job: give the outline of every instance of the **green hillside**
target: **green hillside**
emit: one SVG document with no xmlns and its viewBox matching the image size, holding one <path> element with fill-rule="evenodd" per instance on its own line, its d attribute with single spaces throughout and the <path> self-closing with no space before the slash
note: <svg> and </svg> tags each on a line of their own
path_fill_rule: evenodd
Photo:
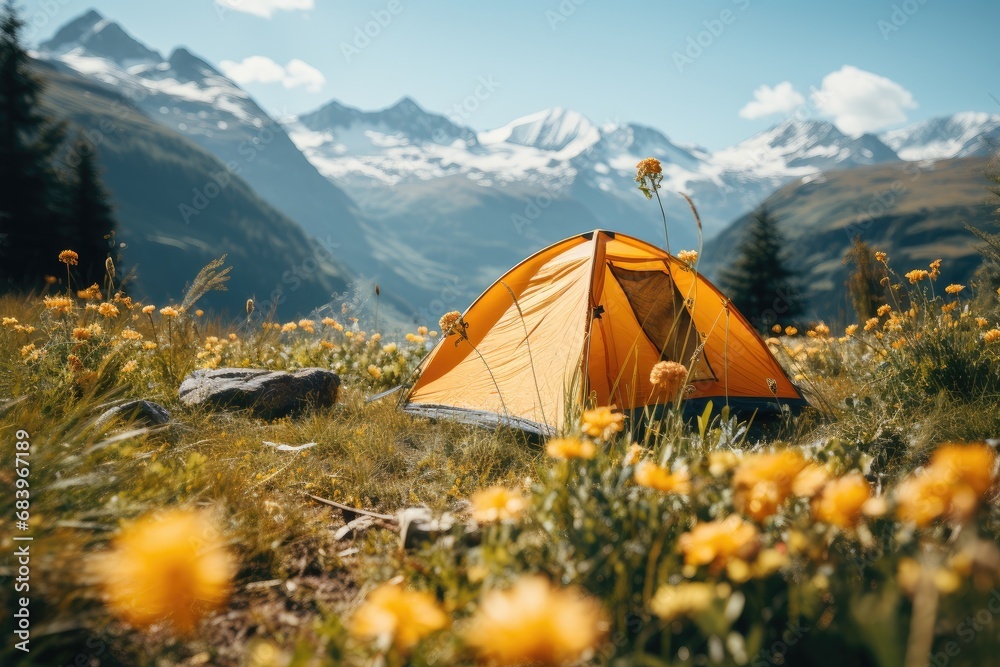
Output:
<svg viewBox="0 0 1000 667">
<path fill-rule="evenodd" d="M 887 252 L 895 269 L 925 268 L 933 259 L 943 258 L 943 281 L 966 283 L 981 261 L 974 247 L 975 239 L 964 227 L 964 222 L 981 228 L 992 223 L 992 209 L 986 205 L 986 158 L 965 158 L 926 163 L 892 163 L 831 172 L 809 180 L 804 179 L 784 186 L 766 200 L 765 205 L 776 217 L 787 244 L 789 265 L 801 276 L 807 316 L 832 321 L 845 321 L 854 319 L 845 285 L 850 269 L 842 263 L 854 237 L 859 236 L 874 247 Z M 713 278 L 735 257 L 743 232 L 752 216 L 746 214 L 706 244 L 701 270 Z"/>
<path fill-rule="evenodd" d="M 206 297 L 206 305 L 234 313 L 242 311 L 245 300 L 252 295 L 261 305 L 277 298 L 279 314 L 291 316 L 328 302 L 332 293 L 344 291 L 350 276 L 336 261 L 337 243 L 335 238 L 315 242 L 296 224 L 262 201 L 239 176 L 229 173 L 223 163 L 187 139 L 145 117 L 129 101 L 106 88 L 39 62 L 38 71 L 48 84 L 42 99 L 52 114 L 71 121 L 72 132 L 78 132 L 96 148 L 106 186 L 110 192 L 120 225 L 118 240 L 126 245 L 121 251 L 125 270 L 138 268 L 139 281 L 131 290 L 157 303 L 178 299 L 187 283 L 205 263 L 225 253 L 234 267 L 228 293 L 213 293 Z"/>
</svg>

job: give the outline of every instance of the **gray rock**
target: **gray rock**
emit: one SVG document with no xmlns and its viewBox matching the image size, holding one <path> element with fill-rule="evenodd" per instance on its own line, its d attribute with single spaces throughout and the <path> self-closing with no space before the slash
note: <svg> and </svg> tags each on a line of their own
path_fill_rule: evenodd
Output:
<svg viewBox="0 0 1000 667">
<path fill-rule="evenodd" d="M 104 426 L 114 419 L 119 419 L 146 426 L 157 426 L 169 423 L 171 419 L 169 411 L 161 405 L 151 401 L 141 399 L 126 402 L 107 410 L 100 415 L 94 423 L 99 428 Z"/>
<path fill-rule="evenodd" d="M 307 368 L 292 372 L 245 368 L 220 368 L 208 370 L 197 370 L 186 376 L 179 389 L 179 397 L 182 403 L 190 407 L 200 406 L 231 410 L 249 410 L 260 417 L 271 419 L 290 415 L 311 407 L 330 407 L 336 402 L 340 383 L 340 377 L 331 371 L 319 368 Z"/>
</svg>

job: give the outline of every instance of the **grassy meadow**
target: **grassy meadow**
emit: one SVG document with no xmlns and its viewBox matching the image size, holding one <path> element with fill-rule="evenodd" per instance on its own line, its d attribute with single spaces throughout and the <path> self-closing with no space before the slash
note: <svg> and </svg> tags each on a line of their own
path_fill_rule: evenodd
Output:
<svg viewBox="0 0 1000 667">
<path fill-rule="evenodd" d="M 71 291 L 54 282 L 42 295 L 0 297 L 0 433 L 4 442 L 0 502 L 6 525 L 18 509 L 14 441 L 30 441 L 31 654 L 4 642 L 0 662 L 11 665 L 246 665 L 254 667 L 397 665 L 965 665 L 989 664 L 1000 645 L 1000 510 L 996 502 L 997 455 L 988 438 L 1000 435 L 1000 295 L 948 283 L 948 264 L 890 270 L 890 260 L 880 256 L 890 281 L 889 299 L 876 317 L 835 332 L 821 322 L 801 331 L 780 327 L 767 342 L 816 408 L 763 429 L 716 410 L 687 425 L 671 410 L 635 443 L 609 406 L 589 406 L 566 432 L 544 444 L 519 435 L 415 418 L 395 410 L 395 397 L 368 403 L 365 398 L 404 381 L 442 334 L 423 327 L 397 337 L 364 330 L 350 310 L 319 319 L 275 323 L 254 313 L 238 323 L 222 322 L 197 308 L 200 295 L 221 283 L 219 266 L 198 278 L 182 303 L 137 303 L 118 293 L 114 283 Z M 190 410 L 177 400 L 178 384 L 192 369 L 222 367 L 333 368 L 344 381 L 337 406 L 269 422 L 247 414 Z M 157 401 L 173 413 L 169 427 L 96 420 L 108 406 L 135 397 Z M 408 506 L 457 520 L 403 548 L 393 515 Z M 14 528 L 0 533 L 0 607 L 7 623 L 17 606 Z M 374 525 L 337 540 L 344 513 L 312 496 L 378 513 Z M 293 451 L 266 443 L 315 446 Z"/>
</svg>

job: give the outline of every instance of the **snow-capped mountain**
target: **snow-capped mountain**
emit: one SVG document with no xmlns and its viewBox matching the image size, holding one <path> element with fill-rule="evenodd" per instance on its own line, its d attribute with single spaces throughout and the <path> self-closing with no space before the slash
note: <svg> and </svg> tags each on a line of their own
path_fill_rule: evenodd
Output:
<svg viewBox="0 0 1000 667">
<path fill-rule="evenodd" d="M 289 138 L 282 126 L 263 111 L 250 95 L 208 63 L 184 48 L 177 48 L 166 58 L 129 35 L 122 27 L 91 10 L 60 29 L 52 39 L 39 45 L 37 56 L 56 67 L 76 72 L 115 90 L 154 121 L 189 138 L 217 157 L 227 168 L 201 188 L 196 188 L 183 200 L 177 202 L 178 214 L 189 224 L 197 224 L 201 209 L 210 205 L 215 185 L 224 188 L 233 173 L 245 179 L 265 200 L 329 246 L 342 247 L 344 256 L 354 258 L 359 266 L 373 255 L 353 202 L 307 160 Z"/>
<path fill-rule="evenodd" d="M 829 122 L 791 119 L 728 148 L 713 152 L 673 139 L 656 128 L 630 123 L 597 124 L 576 111 L 558 108 L 538 111 L 491 130 L 477 132 L 455 117 L 427 111 L 408 97 L 383 110 L 365 111 L 333 101 L 313 112 L 275 122 L 246 92 L 208 63 L 181 47 L 164 58 L 94 11 L 70 22 L 39 49 L 39 56 L 119 91 L 153 120 L 189 137 L 243 177 L 263 198 L 325 242 L 334 242 L 339 257 L 361 274 L 378 274 L 384 292 L 393 291 L 427 312 L 426 321 L 439 315 L 437 303 L 458 308 L 501 272 L 542 245 L 599 225 L 660 242 L 662 231 L 657 205 L 644 200 L 633 181 L 636 162 L 651 155 L 660 159 L 672 250 L 695 246 L 698 236 L 682 192 L 696 201 L 708 239 L 787 183 L 815 178 L 823 172 L 906 160 L 982 154 L 1000 134 L 1000 116 L 961 114 L 874 136 L 849 137 Z"/>
<path fill-rule="evenodd" d="M 902 159 L 909 161 L 958 157 L 986 157 L 992 155 L 1000 146 L 1000 115 L 977 112 L 964 112 L 948 116 L 934 118 L 905 127 L 887 132 L 881 135 L 883 142 L 895 150 Z"/>
</svg>

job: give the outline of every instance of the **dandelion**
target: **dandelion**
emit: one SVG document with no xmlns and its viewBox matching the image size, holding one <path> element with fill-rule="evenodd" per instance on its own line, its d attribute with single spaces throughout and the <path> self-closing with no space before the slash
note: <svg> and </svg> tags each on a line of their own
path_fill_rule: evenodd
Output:
<svg viewBox="0 0 1000 667">
<path fill-rule="evenodd" d="M 679 260 L 690 267 L 694 266 L 698 259 L 699 255 L 698 251 L 692 250 L 683 250 L 678 253 L 677 258 Z"/>
<path fill-rule="evenodd" d="M 870 486 L 861 474 L 853 473 L 835 480 L 826 485 L 821 494 L 813 502 L 812 510 L 814 516 L 817 520 L 832 524 L 846 529 L 854 528 L 861 516 L 865 505 L 871 498 Z"/>
<path fill-rule="evenodd" d="M 500 486 L 493 486 L 476 492 L 470 499 L 472 506 L 472 513 L 474 520 L 481 524 L 486 524 L 512 520 L 516 520 L 527 507 L 527 502 L 520 493 Z"/>
<path fill-rule="evenodd" d="M 731 515 L 723 519 L 695 524 L 691 530 L 680 537 L 679 544 L 687 565 L 692 566 L 708 565 L 716 570 L 723 569 L 733 560 L 747 561 L 753 558 L 759 549 L 759 534 L 755 526 L 735 515 Z"/>
<path fill-rule="evenodd" d="M 78 298 L 86 300 L 100 300 L 103 296 L 98 284 L 94 282 L 91 286 L 84 290 L 79 290 L 77 293 Z"/>
<path fill-rule="evenodd" d="M 179 317 L 179 311 L 173 307 L 168 306 L 160 309 L 159 312 L 161 316 L 168 317 Z"/>
<path fill-rule="evenodd" d="M 382 649 L 393 647 L 401 654 L 409 654 L 423 638 L 446 627 L 449 619 L 432 595 L 425 592 L 409 591 L 397 585 L 383 584 L 374 590 L 352 617 L 349 625 L 351 633 L 358 637 L 375 639 Z"/>
<path fill-rule="evenodd" d="M 685 495 L 690 492 L 690 478 L 687 471 L 683 470 L 673 473 L 649 461 L 642 461 L 637 466 L 634 473 L 635 482 L 639 485 L 667 493 L 675 493 Z"/>
<path fill-rule="evenodd" d="M 379 380 L 382 376 L 382 370 L 377 366 L 373 364 L 368 366 L 367 371 L 375 380 Z"/>
<path fill-rule="evenodd" d="M 613 411 L 613 407 L 604 406 L 589 410 L 585 410 L 581 418 L 581 427 L 584 433 L 594 438 L 605 440 L 610 440 L 615 434 L 623 429 L 624 414 Z"/>
<path fill-rule="evenodd" d="M 983 340 L 987 343 L 993 343 L 1000 340 L 1000 329 L 993 328 L 983 334 Z"/>
<path fill-rule="evenodd" d="M 858 328 L 858 324 L 850 324 L 845 329 L 845 334 L 848 338 L 854 336 Z"/>
<path fill-rule="evenodd" d="M 785 335 L 790 336 L 795 336 L 798 332 L 797 328 L 793 326 L 787 326 L 784 331 Z"/>
<path fill-rule="evenodd" d="M 79 259 L 78 253 L 72 250 L 62 250 L 58 256 L 58 260 L 68 266 L 74 265 L 78 265 Z"/>
<path fill-rule="evenodd" d="M 126 374 L 134 372 L 138 369 L 138 363 L 134 360 L 129 360 L 122 366 L 121 371 Z"/>
<path fill-rule="evenodd" d="M 57 314 L 67 314 L 71 312 L 73 308 L 73 303 L 71 298 L 67 297 L 49 297 L 47 296 L 43 298 L 43 303 L 46 309 L 54 311 Z"/>
<path fill-rule="evenodd" d="M 108 604 L 114 613 L 132 625 L 146 627 L 167 619 L 182 633 L 190 633 L 205 614 L 222 606 L 229 594 L 231 579 L 235 572 L 233 559 L 225 549 L 225 542 L 216 525 L 205 513 L 185 510 L 173 510 L 158 516 L 147 516 L 126 527 L 114 541 L 112 550 L 96 561 L 96 569 L 103 585 Z"/>
<path fill-rule="evenodd" d="M 875 258 L 877 262 L 883 263 L 883 264 L 887 262 L 887 254 L 882 251 L 875 251 Z"/>
<path fill-rule="evenodd" d="M 945 292 L 952 295 L 957 294 L 966 288 L 964 285 L 955 284 L 951 284 L 945 287 Z"/>
<path fill-rule="evenodd" d="M 538 665 L 549 666 L 575 664 L 590 657 L 607 632 L 608 624 L 605 614 L 597 602 L 574 588 L 558 589 L 542 576 L 524 576 L 507 591 L 491 590 L 484 595 L 464 634 L 465 642 L 476 651 L 484 662 L 495 665 Z"/>
<path fill-rule="evenodd" d="M 668 622 L 685 617 L 690 617 L 709 608 L 716 599 L 729 597 L 729 586 L 724 584 L 718 585 L 700 582 L 684 582 L 679 584 L 662 586 L 655 594 L 650 602 L 650 610 L 662 620 Z"/>
<path fill-rule="evenodd" d="M 655 390 L 668 400 L 675 397 L 688 376 L 688 369 L 682 364 L 672 361 L 660 361 L 653 366 L 650 375 L 650 382 Z"/>
<path fill-rule="evenodd" d="M 309 319 L 302 319 L 298 321 L 298 327 L 311 334 L 315 332 L 314 326 L 315 322 Z"/>
<path fill-rule="evenodd" d="M 926 270 L 912 270 L 903 275 L 908 279 L 911 284 L 915 284 L 929 277 L 930 273 Z"/>
<path fill-rule="evenodd" d="M 106 318 L 118 317 L 120 311 L 115 305 L 109 302 L 101 303 L 98 309 L 99 314 Z"/>
<path fill-rule="evenodd" d="M 91 337 L 91 333 L 89 329 L 81 327 L 75 327 L 72 332 L 72 336 L 75 340 L 80 341 L 88 341 Z"/>
<path fill-rule="evenodd" d="M 587 459 L 592 459 L 596 454 L 596 448 L 594 443 L 576 438 L 556 438 L 548 441 L 546 448 L 546 452 L 550 457 L 562 459 L 572 459 L 576 458 Z"/>
<path fill-rule="evenodd" d="M 807 462 L 796 452 L 789 449 L 780 452 L 769 454 L 759 454 L 747 457 L 741 463 L 734 476 L 734 502 L 739 511 L 759 522 L 774 514 L 791 493 L 796 477 L 806 468 Z"/>
</svg>

